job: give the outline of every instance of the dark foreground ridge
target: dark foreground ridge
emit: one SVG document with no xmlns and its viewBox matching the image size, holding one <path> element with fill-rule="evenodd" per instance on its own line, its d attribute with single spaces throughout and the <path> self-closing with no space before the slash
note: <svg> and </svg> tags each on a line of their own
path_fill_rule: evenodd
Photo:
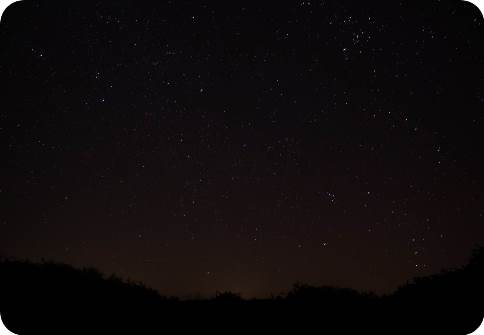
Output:
<svg viewBox="0 0 484 335">
<path fill-rule="evenodd" d="M 270 332 L 293 330 L 298 334 L 312 333 L 335 334 L 366 331 L 390 334 L 468 334 L 479 326 L 484 316 L 484 248 L 474 253 L 470 262 L 466 267 L 429 277 L 415 279 L 387 297 L 365 294 L 349 289 L 295 285 L 287 295 L 261 300 L 244 300 L 234 293 L 219 293 L 216 297 L 207 300 L 185 301 L 160 296 L 157 292 L 138 283 L 126 282 L 115 277 L 105 278 L 98 271 L 91 269 L 78 270 L 66 265 L 50 263 L 35 264 L 30 262 L 4 260 L 0 262 L 0 312 L 5 325 L 13 332 L 19 334 L 58 334 L 95 333 L 172 334 L 176 331 L 207 331 L 211 333 Z"/>
</svg>

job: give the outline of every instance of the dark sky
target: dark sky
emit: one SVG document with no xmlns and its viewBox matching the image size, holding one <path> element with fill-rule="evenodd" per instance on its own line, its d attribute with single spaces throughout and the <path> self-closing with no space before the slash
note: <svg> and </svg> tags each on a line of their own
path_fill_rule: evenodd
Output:
<svg viewBox="0 0 484 335">
<path fill-rule="evenodd" d="M 93 266 L 106 273 L 142 281 L 164 293 L 185 296 L 193 294 L 211 295 L 217 290 L 233 290 L 249 297 L 282 292 L 297 281 L 317 285 L 344 286 L 387 293 L 411 278 L 466 264 L 472 248 L 484 243 L 484 162 L 482 145 L 484 134 L 484 66 L 483 19 L 476 7 L 462 1 L 392 2 L 385 4 L 352 1 L 247 2 L 129 1 L 22 1 L 11 6 L 2 17 L 0 62 L 1 93 L 0 130 L 2 153 L 0 196 L 0 255 L 37 261 L 42 258 L 80 266 Z"/>
</svg>

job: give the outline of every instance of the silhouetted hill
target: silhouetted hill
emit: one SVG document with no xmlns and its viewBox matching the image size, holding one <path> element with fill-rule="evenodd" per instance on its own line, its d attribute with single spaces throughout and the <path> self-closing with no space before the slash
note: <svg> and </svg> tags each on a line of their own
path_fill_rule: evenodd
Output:
<svg viewBox="0 0 484 335">
<path fill-rule="evenodd" d="M 147 288 L 138 283 L 125 282 L 115 277 L 105 278 L 97 271 L 93 269 L 87 269 L 77 270 L 67 265 L 49 263 L 35 264 L 28 262 L 4 261 L 0 264 L 0 278 L 1 315 L 6 324 L 13 331 L 19 329 L 18 333 L 22 334 L 27 333 L 38 334 L 40 329 L 50 329 L 54 325 L 62 325 L 60 329 L 67 325 L 73 325 L 77 328 L 82 329 L 82 323 L 125 323 L 127 318 L 135 318 L 141 322 L 147 322 L 151 316 L 150 311 L 156 311 L 163 300 L 157 292 Z M 66 334 L 73 331 L 66 329 Z"/>
<path fill-rule="evenodd" d="M 428 277 L 416 279 L 397 290 L 394 294 L 382 297 L 345 288 L 319 287 L 296 284 L 286 295 L 263 300 L 243 300 L 239 295 L 229 292 L 218 292 L 214 298 L 205 300 L 181 301 L 175 298 L 166 298 L 139 283 L 127 282 L 115 277 L 105 277 L 94 269 L 77 270 L 67 265 L 48 263 L 35 264 L 30 262 L 5 260 L 0 262 L 0 312 L 7 327 L 18 334 L 62 333 L 67 334 L 102 332 L 111 333 L 170 333 L 190 330 L 231 333 L 263 331 L 272 332 L 290 330 L 299 333 L 320 332 L 329 334 L 368 331 L 374 333 L 401 334 L 467 334 L 477 328 L 484 316 L 484 249 L 479 249 L 474 254 L 469 264 L 463 268 Z"/>
<path fill-rule="evenodd" d="M 461 269 L 441 273 L 433 276 L 418 278 L 400 288 L 389 298 L 391 306 L 400 312 L 404 318 L 423 324 L 441 324 L 443 329 L 449 334 L 468 334 L 479 326 L 484 316 L 484 249 L 475 250 L 475 252 L 469 264 Z"/>
</svg>

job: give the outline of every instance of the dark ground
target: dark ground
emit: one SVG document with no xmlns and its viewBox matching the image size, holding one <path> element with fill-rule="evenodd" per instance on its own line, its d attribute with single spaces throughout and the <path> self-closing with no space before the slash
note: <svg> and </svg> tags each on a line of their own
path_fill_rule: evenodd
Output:
<svg viewBox="0 0 484 335">
<path fill-rule="evenodd" d="M 139 283 L 127 282 L 115 277 L 106 278 L 94 269 L 78 270 L 66 265 L 50 263 L 35 264 L 30 262 L 3 260 L 0 264 L 0 313 L 5 324 L 13 333 L 24 334 L 58 333 L 67 334 L 92 332 L 115 333 L 172 333 L 176 331 L 204 331 L 228 333 L 262 331 L 271 332 L 291 330 L 301 334 L 316 331 L 329 334 L 368 331 L 372 333 L 439 334 L 468 334 L 478 327 L 484 315 L 484 307 L 482 303 L 484 296 L 484 248 L 475 252 L 467 267 L 444 272 L 435 276 L 415 279 L 388 296 L 378 296 L 347 289 L 324 287 L 313 287 L 297 284 L 285 295 L 263 300 L 243 300 L 236 294 L 228 292 L 218 293 L 213 299 L 186 301 L 165 297 Z"/>
</svg>

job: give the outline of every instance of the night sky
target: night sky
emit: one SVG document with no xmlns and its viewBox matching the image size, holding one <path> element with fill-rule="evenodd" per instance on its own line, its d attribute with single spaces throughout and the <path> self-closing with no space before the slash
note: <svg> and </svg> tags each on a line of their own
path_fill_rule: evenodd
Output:
<svg viewBox="0 0 484 335">
<path fill-rule="evenodd" d="M 23 1 L 8 8 L 2 19 L 0 37 L 0 133 L 2 152 L 0 188 L 0 255 L 22 259 L 58 261 L 79 267 L 92 266 L 105 273 L 138 280 L 166 295 L 205 296 L 229 289 L 248 297 L 262 297 L 289 289 L 294 282 L 341 286 L 387 294 L 409 279 L 466 264 L 474 247 L 484 244 L 484 152 L 481 145 L 484 139 L 484 27 L 481 13 L 469 3 L 454 1 L 367 3 L 339 1 L 258 2 L 120 1 Z"/>
</svg>

